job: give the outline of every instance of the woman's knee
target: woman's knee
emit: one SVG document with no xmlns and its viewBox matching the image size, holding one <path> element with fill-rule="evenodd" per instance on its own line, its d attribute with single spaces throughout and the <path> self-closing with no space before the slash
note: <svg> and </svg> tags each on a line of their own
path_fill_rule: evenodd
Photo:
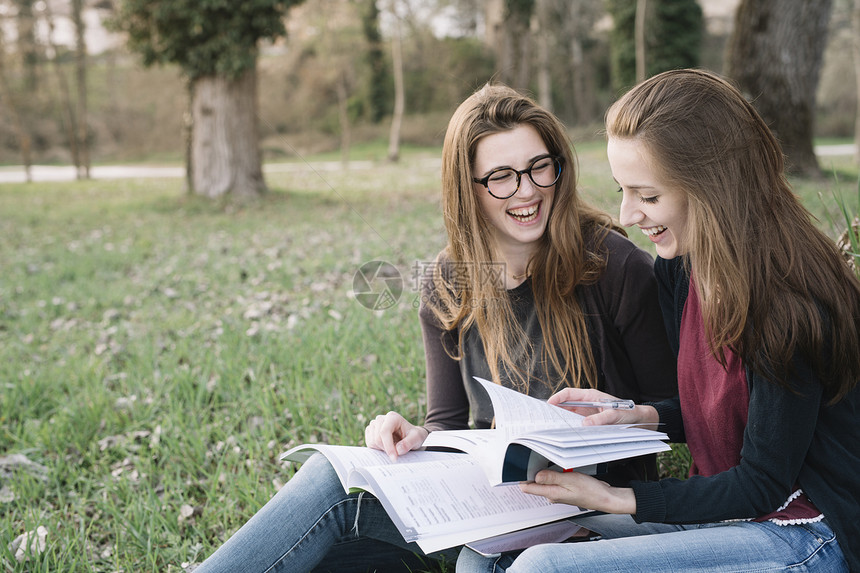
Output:
<svg viewBox="0 0 860 573">
<path fill-rule="evenodd" d="M 506 571 L 507 567 L 513 559 L 513 555 L 509 554 L 504 554 L 491 557 L 482 555 L 467 547 L 463 547 L 459 554 L 456 563 L 456 573 L 502 573 Z"/>
<path fill-rule="evenodd" d="M 348 495 L 344 490 L 336 472 L 327 458 L 320 454 L 315 454 L 302 464 L 295 474 L 283 487 L 279 493 L 284 492 L 285 495 L 300 495 L 306 498 L 315 494 L 334 502 L 344 498 Z"/>
<path fill-rule="evenodd" d="M 507 573 L 531 573 L 539 571 L 544 572 L 549 572 L 557 570 L 555 565 L 557 555 L 559 550 L 559 546 L 554 544 L 539 545 L 528 548 L 518 555 L 511 565 L 506 570 Z"/>
</svg>

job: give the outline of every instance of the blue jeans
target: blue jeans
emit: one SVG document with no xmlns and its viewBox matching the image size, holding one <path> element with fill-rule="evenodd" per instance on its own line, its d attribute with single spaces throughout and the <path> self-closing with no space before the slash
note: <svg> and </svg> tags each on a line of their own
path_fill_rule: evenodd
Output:
<svg viewBox="0 0 860 573">
<path fill-rule="evenodd" d="M 314 455 L 305 463 L 291 480 L 258 512 L 200 566 L 194 573 L 246 573 L 281 572 L 298 573 L 308 571 L 364 572 L 369 570 L 390 571 L 413 571 L 435 567 L 433 559 L 422 555 L 418 545 L 406 543 L 376 498 L 369 494 L 346 494 L 328 460 L 323 455 Z M 456 557 L 457 549 L 446 554 L 451 563 Z M 439 553 L 430 557 L 445 558 L 445 554 Z"/>
<path fill-rule="evenodd" d="M 694 525 L 638 524 L 628 515 L 597 515 L 573 519 L 576 523 L 601 534 L 602 540 L 533 546 L 518 554 L 507 554 L 493 558 L 484 557 L 468 549 L 463 549 L 457 562 L 456 572 L 528 573 L 575 572 L 591 573 L 612 572 L 643 572 L 654 573 L 683 571 L 732 572 L 773 572 L 777 571 L 847 573 L 848 568 L 834 534 L 825 522 L 798 525 L 782 526 L 770 522 L 758 523 L 743 521 Z"/>
</svg>

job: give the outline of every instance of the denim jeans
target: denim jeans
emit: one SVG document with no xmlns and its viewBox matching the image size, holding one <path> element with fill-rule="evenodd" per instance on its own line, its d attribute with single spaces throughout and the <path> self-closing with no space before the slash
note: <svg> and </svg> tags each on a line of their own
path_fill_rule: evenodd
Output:
<svg viewBox="0 0 860 573">
<path fill-rule="evenodd" d="M 201 565 L 194 573 L 242 573 L 328 571 L 346 572 L 385 571 L 415 571 L 434 567 L 433 559 L 422 555 L 418 545 L 406 543 L 376 498 L 369 494 L 346 494 L 332 467 L 323 455 L 313 455 L 296 474 L 272 499 Z M 457 549 L 447 553 L 451 563 L 456 557 Z M 431 557 L 444 558 L 441 553 Z"/>
<path fill-rule="evenodd" d="M 731 572 L 773 572 L 777 571 L 847 573 L 848 568 L 834 534 L 825 522 L 784 526 L 768 522 L 760 523 L 740 521 L 692 525 L 638 524 L 628 515 L 596 515 L 572 520 L 577 523 L 602 535 L 602 540 L 534 546 L 518 554 L 507 554 L 493 558 L 484 557 L 468 549 L 462 551 L 457 562 L 456 573 L 493 572 L 523 573 L 580 572 L 594 573 L 609 572 L 642 572 L 655 573 L 684 571 Z"/>
</svg>

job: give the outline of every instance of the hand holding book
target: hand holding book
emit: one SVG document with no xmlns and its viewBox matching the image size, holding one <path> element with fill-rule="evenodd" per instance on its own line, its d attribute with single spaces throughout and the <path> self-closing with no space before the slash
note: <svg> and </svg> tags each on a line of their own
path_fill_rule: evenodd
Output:
<svg viewBox="0 0 860 573">
<path fill-rule="evenodd" d="M 317 444 L 297 446 L 282 455 L 282 459 L 302 462 L 315 452 L 324 454 L 337 472 L 345 491 L 365 490 L 377 497 L 406 541 L 415 542 L 427 553 L 580 514 L 585 510 L 569 503 L 571 492 L 564 488 L 576 482 L 566 480 L 551 483 L 543 478 L 531 486 L 552 488 L 533 492 L 519 489 L 515 483 L 543 475 L 543 468 L 576 469 L 571 473 L 550 472 L 562 476 L 577 476 L 592 472 L 611 461 L 667 450 L 664 433 L 625 426 L 583 428 L 583 416 L 485 380 L 477 379 L 492 401 L 497 429 L 434 431 L 427 436 L 426 431 L 393 412 L 377 417 L 366 429 L 368 448 Z M 431 446 L 465 453 L 421 451 Z M 566 503 L 550 503 L 544 496 L 556 495 Z M 597 480 L 581 482 L 592 488 Z M 421 450 L 408 451 L 417 445 L 423 446 Z"/>
<path fill-rule="evenodd" d="M 588 475 L 577 472 L 559 472 L 544 470 L 537 474 L 534 481 L 520 483 L 520 488 L 522 492 L 543 497 L 553 503 L 561 503 L 576 506 L 581 508 L 609 513 L 624 514 L 636 514 L 636 501 L 632 488 L 613 487 L 605 482 Z"/>
</svg>

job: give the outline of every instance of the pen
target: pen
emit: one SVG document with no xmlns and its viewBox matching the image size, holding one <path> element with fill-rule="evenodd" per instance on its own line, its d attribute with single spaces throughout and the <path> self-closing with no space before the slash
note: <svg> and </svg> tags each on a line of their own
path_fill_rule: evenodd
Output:
<svg viewBox="0 0 860 573">
<path fill-rule="evenodd" d="M 560 402 L 557 406 L 582 407 L 588 407 L 608 409 L 613 409 L 632 410 L 636 406 L 632 400 L 621 400 L 603 399 L 605 400 L 593 401 L 570 401 Z"/>
</svg>

